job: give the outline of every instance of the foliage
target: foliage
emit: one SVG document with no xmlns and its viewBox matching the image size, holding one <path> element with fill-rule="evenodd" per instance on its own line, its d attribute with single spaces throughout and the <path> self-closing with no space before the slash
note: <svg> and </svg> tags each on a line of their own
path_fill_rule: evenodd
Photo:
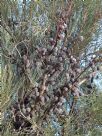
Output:
<svg viewBox="0 0 102 136">
<path fill-rule="evenodd" d="M 96 66 L 102 61 L 101 51 L 95 52 L 96 56 L 91 58 L 87 63 L 87 65 L 83 68 L 80 67 L 82 53 L 86 55 L 84 51 L 88 42 L 91 40 L 91 35 L 96 29 L 96 23 L 101 17 L 102 10 L 101 8 L 102 4 L 102 0 L 72 0 L 66 1 L 58 0 L 48 1 L 50 0 L 29 1 L 23 0 L 23 2 L 19 2 L 18 0 L 1 0 L 1 37 L 2 41 L 1 45 L 2 49 L 2 55 L 1 78 L 2 86 L 1 97 L 2 135 L 6 136 L 6 135 L 10 136 L 14 135 L 21 136 L 25 135 L 29 136 L 33 135 L 50 136 L 54 135 L 58 133 L 62 136 L 73 135 L 85 135 L 87 132 L 89 136 L 102 133 L 96 128 L 101 126 L 101 105 L 100 105 L 102 96 L 100 95 L 98 96 L 93 94 L 94 87 L 92 85 L 93 81 L 92 80 L 100 69 Z M 83 88 L 90 86 L 89 91 L 83 91 Z M 85 87 L 83 87 L 83 83 L 81 81 L 85 80 Z M 85 76 L 89 73 L 89 77 Z M 90 84 L 86 84 L 90 82 Z"/>
</svg>

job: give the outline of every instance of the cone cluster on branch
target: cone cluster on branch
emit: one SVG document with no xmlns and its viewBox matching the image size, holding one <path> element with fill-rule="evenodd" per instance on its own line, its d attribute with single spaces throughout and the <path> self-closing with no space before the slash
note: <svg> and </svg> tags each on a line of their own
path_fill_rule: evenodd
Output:
<svg viewBox="0 0 102 136">
<path fill-rule="evenodd" d="M 55 28 L 56 28 L 54 33 L 55 37 L 49 37 L 47 40 L 48 44 L 43 45 L 34 47 L 27 46 L 26 42 L 22 42 L 18 45 L 17 46 L 17 53 L 10 56 L 10 62 L 16 67 L 18 78 L 21 77 L 25 77 L 25 85 L 30 87 L 25 87 L 27 88 L 21 87 L 18 91 L 18 101 L 11 105 L 10 109 L 13 126 L 15 130 L 22 130 L 26 128 L 33 129 L 32 122 L 35 117 L 35 122 L 41 126 L 43 126 L 45 122 L 49 122 L 54 115 L 57 117 L 58 116 L 62 117 L 65 116 L 69 115 L 70 113 L 75 112 L 76 108 L 77 101 L 80 96 L 84 95 L 80 90 L 80 81 L 79 79 L 82 72 L 83 74 L 84 68 L 83 71 L 80 67 L 80 63 L 78 57 L 73 56 L 71 49 L 68 46 L 68 44 L 64 44 L 65 41 L 67 36 L 68 18 L 71 14 L 71 12 L 72 4 L 70 0 L 69 8 L 64 11 L 61 15 L 57 23 Z M 37 83 L 32 85 L 29 75 L 31 75 L 35 69 L 38 74 L 37 81 Z M 67 110 L 65 106 L 66 102 L 70 102 L 70 98 L 69 100 L 70 95 L 73 96 L 72 100 L 73 102 L 69 105 L 70 111 L 71 112 L 67 112 Z M 94 65 L 94 61 L 90 61 L 89 67 L 92 67 Z M 31 51 L 33 47 L 33 56 L 32 58 L 30 52 Z M 83 37 L 81 35 L 80 40 L 83 41 Z M 60 47 L 59 42 L 60 40 L 62 44 Z M 48 34 L 47 32 L 45 33 L 50 35 L 50 30 Z"/>
</svg>

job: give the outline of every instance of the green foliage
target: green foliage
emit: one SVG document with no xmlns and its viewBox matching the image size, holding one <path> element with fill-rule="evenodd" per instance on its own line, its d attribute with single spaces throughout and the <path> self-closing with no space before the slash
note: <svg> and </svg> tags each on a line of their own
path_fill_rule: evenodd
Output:
<svg viewBox="0 0 102 136">
<path fill-rule="evenodd" d="M 61 122 L 62 125 L 63 123 L 63 130 L 62 128 L 63 134 L 63 136 L 82 136 L 86 135 L 91 136 L 101 136 L 102 134 L 102 106 L 101 102 L 102 104 L 102 93 L 101 93 L 97 95 L 95 93 L 90 95 L 85 98 L 85 97 L 80 98 L 80 103 L 79 105 L 80 107 L 78 111 L 77 115 L 74 115 L 74 114 L 70 116 L 66 117 L 65 116 Z"/>
</svg>

